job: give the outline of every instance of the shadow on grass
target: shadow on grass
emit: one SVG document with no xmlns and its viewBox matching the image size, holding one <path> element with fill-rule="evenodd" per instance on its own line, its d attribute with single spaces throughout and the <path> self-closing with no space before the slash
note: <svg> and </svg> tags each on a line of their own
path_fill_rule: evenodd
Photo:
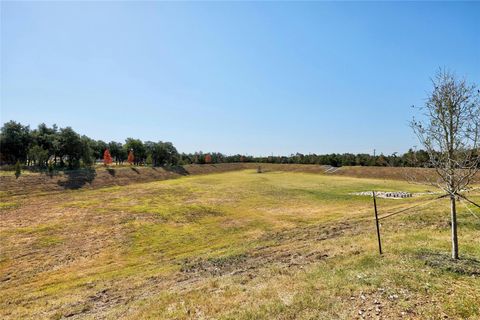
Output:
<svg viewBox="0 0 480 320">
<path fill-rule="evenodd" d="M 109 174 L 114 177 L 116 174 L 116 173 L 115 169 L 111 168 L 108 168 L 106 169 Z"/>
<path fill-rule="evenodd" d="M 58 175 L 61 173 L 57 170 L 49 170 L 44 172 L 42 172 L 46 175 L 51 178 L 53 178 L 53 177 Z"/>
<path fill-rule="evenodd" d="M 137 172 L 135 173 L 140 174 L 140 172 L 137 168 L 131 167 L 130 167 L 132 171 Z"/>
<path fill-rule="evenodd" d="M 422 252 L 416 255 L 417 258 L 424 261 L 425 265 L 438 269 L 463 275 L 473 275 L 477 276 L 480 275 L 480 261 L 474 258 L 468 257 L 462 257 L 458 260 L 452 259 L 449 253 Z"/>
<path fill-rule="evenodd" d="M 60 180 L 57 182 L 59 186 L 61 186 L 66 189 L 78 189 L 82 187 L 88 183 L 92 183 L 96 176 L 96 172 L 94 168 L 87 168 L 83 169 L 65 171 L 64 176 L 66 177 L 66 181 L 62 181 Z"/>
<path fill-rule="evenodd" d="M 175 173 L 181 175 L 185 176 L 191 174 L 182 166 L 168 166 L 164 167 L 164 170 Z"/>
</svg>

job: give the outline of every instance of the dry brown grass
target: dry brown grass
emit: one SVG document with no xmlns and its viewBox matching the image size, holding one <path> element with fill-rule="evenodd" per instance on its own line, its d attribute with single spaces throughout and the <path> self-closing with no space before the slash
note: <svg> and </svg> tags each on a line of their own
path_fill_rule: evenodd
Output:
<svg viewBox="0 0 480 320">
<path fill-rule="evenodd" d="M 12 195 L 19 194 L 29 194 L 33 192 L 46 192 L 81 189 L 95 189 L 104 187 L 128 185 L 134 183 L 147 182 L 179 178 L 184 176 L 208 174 L 242 170 L 249 169 L 255 169 L 260 165 L 255 163 L 226 163 L 224 164 L 186 165 L 181 167 L 171 168 L 160 168 L 129 166 L 113 166 L 109 168 L 98 166 L 94 169 L 82 169 L 71 171 L 52 173 L 37 173 L 25 171 L 17 180 L 13 172 L 3 172 L 0 176 L 0 184 L 2 191 L 7 192 Z M 325 169 L 324 166 L 310 165 L 280 164 L 260 164 L 267 171 L 284 171 L 314 173 L 323 173 Z"/>
<path fill-rule="evenodd" d="M 95 189 L 69 190 L 27 195 L 2 193 L 2 201 L 15 204 L 1 209 L 0 240 L 3 246 L 0 255 L 0 317 L 5 319 L 64 318 L 190 319 L 213 318 L 238 319 L 312 319 L 393 318 L 436 319 L 445 315 L 451 318 L 479 318 L 480 311 L 476 303 L 480 298 L 480 279 L 476 274 L 480 257 L 480 223 L 462 211 L 459 217 L 462 256 L 468 258 L 460 267 L 441 262 L 448 261 L 449 236 L 447 206 L 441 202 L 423 211 L 386 220 L 382 223 L 385 257 L 378 258 L 371 214 L 371 199 L 349 195 L 352 191 L 377 190 L 424 191 L 426 187 L 390 180 L 359 179 L 340 176 L 270 171 L 261 175 L 250 170 L 205 175 L 194 175 L 178 179 Z M 381 214 L 422 201 L 422 198 L 397 200 L 379 199 Z"/>
<path fill-rule="evenodd" d="M 416 181 L 420 183 L 428 180 L 431 181 L 435 181 L 437 176 L 435 170 L 431 168 L 420 168 L 398 167 L 373 167 L 351 166 L 342 167 L 332 174 L 360 178 L 383 179 L 391 180 Z M 480 182 L 480 173 L 477 177 L 476 182 Z"/>
<path fill-rule="evenodd" d="M 225 164 L 191 165 L 170 169 L 166 168 L 134 167 L 125 166 L 106 168 L 101 166 L 93 170 L 83 169 L 66 173 L 50 174 L 30 173 L 22 174 L 17 180 L 13 173 L 0 175 L 0 185 L 4 191 L 14 194 L 26 194 L 34 192 L 45 192 L 71 190 L 85 188 L 92 189 L 113 186 L 119 186 L 142 182 L 146 182 L 178 178 L 183 176 L 209 174 L 251 169 L 261 166 L 265 172 L 274 171 L 297 172 L 319 174 L 324 174 L 327 167 L 319 165 L 283 164 L 232 163 Z M 337 175 L 362 178 L 405 180 L 410 176 L 431 176 L 435 173 L 430 169 L 412 168 L 373 167 L 342 167 L 330 175 Z"/>
</svg>

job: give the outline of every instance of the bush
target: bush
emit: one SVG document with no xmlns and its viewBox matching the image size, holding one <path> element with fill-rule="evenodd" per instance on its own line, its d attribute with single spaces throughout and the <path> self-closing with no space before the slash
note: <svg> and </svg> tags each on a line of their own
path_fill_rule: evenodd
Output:
<svg viewBox="0 0 480 320">
<path fill-rule="evenodd" d="M 21 165 L 19 160 L 18 159 L 15 165 L 15 175 L 17 179 L 18 179 L 18 178 L 21 174 Z"/>
<path fill-rule="evenodd" d="M 151 166 L 153 165 L 153 159 L 151 154 L 148 154 L 146 158 L 146 165 Z"/>
</svg>

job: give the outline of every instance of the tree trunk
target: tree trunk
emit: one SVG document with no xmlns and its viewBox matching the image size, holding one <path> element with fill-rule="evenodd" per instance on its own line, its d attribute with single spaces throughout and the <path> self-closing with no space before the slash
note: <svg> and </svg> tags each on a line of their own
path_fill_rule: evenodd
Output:
<svg viewBox="0 0 480 320">
<path fill-rule="evenodd" d="M 454 196 L 450 196 L 451 204 L 451 224 L 452 244 L 452 258 L 454 259 L 458 259 L 459 257 L 458 248 L 457 227 L 456 206 L 456 200 Z"/>
</svg>

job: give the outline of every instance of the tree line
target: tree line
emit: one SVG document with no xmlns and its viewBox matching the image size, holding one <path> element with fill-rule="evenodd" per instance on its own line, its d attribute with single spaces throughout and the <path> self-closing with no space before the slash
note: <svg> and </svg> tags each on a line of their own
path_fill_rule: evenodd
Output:
<svg viewBox="0 0 480 320">
<path fill-rule="evenodd" d="M 8 121 L 0 129 L 0 163 L 13 165 L 18 162 L 25 166 L 36 168 L 63 168 L 72 169 L 91 166 L 103 158 L 105 150 L 109 150 L 112 160 L 117 164 L 121 164 L 127 161 L 130 152 L 133 156 L 133 165 L 170 166 L 196 164 L 247 162 L 291 164 L 312 164 L 338 166 L 400 166 L 423 167 L 429 164 L 429 154 L 422 150 L 415 151 L 411 150 L 402 155 L 395 154 L 374 156 L 369 154 L 326 154 L 322 155 L 297 153 L 287 156 L 279 156 L 257 157 L 239 154 L 233 155 L 226 155 L 217 152 L 207 153 L 200 152 L 190 153 L 179 153 L 171 142 L 161 142 L 143 141 L 139 139 L 127 138 L 124 143 L 113 141 L 107 143 L 101 140 L 95 140 L 74 131 L 71 127 L 59 128 L 55 125 L 50 127 L 41 123 L 37 128 L 33 129 L 29 126 L 13 121 Z"/>
<path fill-rule="evenodd" d="M 402 155 L 395 153 L 388 155 L 378 155 L 345 153 L 341 154 L 336 153 L 328 154 L 304 154 L 298 153 L 287 156 L 271 156 L 261 157 L 247 156 L 239 154 L 233 155 L 224 155 L 220 153 L 206 153 L 199 152 L 191 154 L 182 154 L 182 159 L 188 163 L 197 163 L 201 164 L 208 163 L 254 162 L 259 163 L 296 164 L 307 164 L 328 165 L 337 167 L 344 166 L 368 166 L 421 167 L 425 167 L 429 166 L 429 155 L 423 150 L 415 151 L 411 149 Z"/>
<path fill-rule="evenodd" d="M 287 156 L 275 156 L 257 157 L 238 154 L 234 155 L 225 155 L 221 153 L 206 153 L 198 152 L 189 154 L 181 153 L 181 160 L 182 164 L 197 163 L 195 164 L 222 163 L 249 162 L 262 163 L 290 164 L 307 164 L 328 165 L 336 167 L 347 166 L 372 166 L 395 167 L 434 167 L 430 157 L 435 156 L 422 149 L 418 150 L 409 149 L 406 153 L 402 154 L 394 153 L 387 155 L 382 154 L 378 155 L 372 155 L 364 153 L 358 154 L 346 153 L 318 154 L 306 154 L 298 153 Z M 475 149 L 469 151 L 478 157 L 479 151 Z"/>
<path fill-rule="evenodd" d="M 123 163 L 127 160 L 129 153 L 133 154 L 133 164 L 138 165 L 166 166 L 171 165 L 177 165 L 180 157 L 178 152 L 171 142 L 156 142 L 148 141 L 144 142 L 138 139 L 127 138 L 124 143 L 112 141 L 108 143 L 101 140 L 95 140 L 74 131 L 71 127 L 59 128 L 55 125 L 51 127 L 41 123 L 37 128 L 32 130 L 29 126 L 13 121 L 9 121 L 3 125 L 0 131 L 0 163 L 13 165 L 18 162 L 29 167 L 45 168 L 49 167 L 73 169 L 81 167 L 90 167 L 103 158 L 105 150 L 109 150 L 113 161 L 119 164 Z"/>
</svg>

